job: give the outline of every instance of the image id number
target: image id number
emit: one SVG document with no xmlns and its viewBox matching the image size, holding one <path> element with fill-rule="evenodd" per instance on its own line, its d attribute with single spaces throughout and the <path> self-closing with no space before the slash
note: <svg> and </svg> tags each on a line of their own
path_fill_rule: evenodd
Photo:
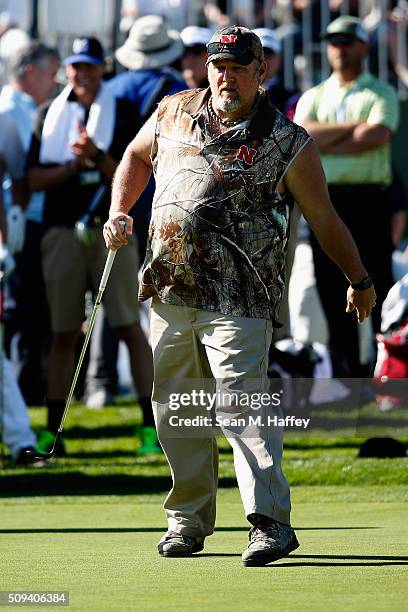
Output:
<svg viewBox="0 0 408 612">
<path fill-rule="evenodd" d="M 69 605 L 69 593 L 64 591 L 58 591 L 54 592 L 46 591 L 42 592 L 28 591 L 2 591 L 0 594 L 0 605 Z"/>
</svg>

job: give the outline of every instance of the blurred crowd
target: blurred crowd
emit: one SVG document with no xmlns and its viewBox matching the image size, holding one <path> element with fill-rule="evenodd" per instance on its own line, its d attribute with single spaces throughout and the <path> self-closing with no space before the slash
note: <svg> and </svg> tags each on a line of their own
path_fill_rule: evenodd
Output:
<svg viewBox="0 0 408 612">
<path fill-rule="evenodd" d="M 84 36 L 74 39 L 70 54 L 62 58 L 58 49 L 30 36 L 11 21 L 1 20 L 0 54 L 3 80 L 0 95 L 0 172 L 3 186 L 0 203 L 1 326 L 2 330 L 0 412 L 2 438 L 16 464 L 27 463 L 26 449 L 49 451 L 60 423 L 74 367 L 106 257 L 102 228 L 109 206 L 110 183 L 124 150 L 162 98 L 188 88 L 207 88 L 206 45 L 215 29 L 233 23 L 253 26 L 263 45 L 268 68 L 264 85 L 278 110 L 306 127 L 321 149 L 333 201 L 371 199 L 376 205 L 376 224 L 364 214 L 351 229 L 360 249 L 366 232 L 377 232 L 375 253 L 367 252 L 373 263 L 366 263 L 375 281 L 379 298 L 375 319 L 360 329 L 346 330 L 333 312 L 332 296 L 334 272 L 327 267 L 299 214 L 295 211 L 287 260 L 287 285 L 280 318 L 283 325 L 274 338 L 304 343 L 317 341 L 340 353 L 350 377 L 372 376 L 375 359 L 374 334 L 381 331 L 381 306 L 391 286 L 408 272 L 408 256 L 404 240 L 407 204 L 403 182 L 391 165 L 390 138 L 398 129 L 398 101 L 394 88 L 400 80 L 408 86 L 408 67 L 401 53 L 407 33 L 408 11 L 401 2 L 391 2 L 384 22 L 375 1 L 347 2 L 350 17 L 364 16 L 362 21 L 341 21 L 345 16 L 341 0 L 330 0 L 324 17 L 321 1 L 303 0 L 267 2 L 255 1 L 250 25 L 244 3 L 232 2 L 233 12 L 228 14 L 227 2 L 203 2 L 195 23 L 179 30 L 169 27 L 171 2 L 123 3 L 121 28 L 124 39 L 108 58 L 99 38 Z M 137 305 L 138 271 L 144 259 L 154 187 L 153 177 L 133 211 L 135 236 L 118 255 L 92 337 L 90 354 L 75 393 L 90 409 L 111 405 L 123 390 L 125 376 L 142 409 L 139 455 L 161 452 L 155 430 L 150 401 L 153 375 L 147 323 L 149 310 Z M 327 123 L 340 124 L 357 115 L 351 95 L 346 109 L 332 98 L 333 107 L 318 110 L 323 104 L 316 87 L 303 93 L 305 32 L 301 16 L 310 11 L 310 32 L 313 85 L 323 80 L 325 57 L 320 36 L 322 22 L 337 21 L 340 25 L 324 37 L 330 48 L 348 47 L 354 39 L 364 43 L 370 72 L 379 73 L 379 46 L 386 39 L 388 86 L 371 85 L 383 99 L 384 134 L 368 148 L 372 155 L 364 158 L 365 149 L 332 151 L 316 124 L 324 111 Z M 347 156 L 361 154 L 360 163 L 367 163 L 366 174 L 353 178 L 354 187 L 340 188 L 329 157 L 338 153 L 350 173 Z M 47 406 L 47 426 L 37 439 L 31 428 L 26 406 Z M 294 77 L 289 79 L 284 65 L 289 40 L 293 55 Z M 328 56 L 329 74 L 337 62 L 334 51 Z M 58 453 L 66 452 L 62 443 Z"/>
</svg>

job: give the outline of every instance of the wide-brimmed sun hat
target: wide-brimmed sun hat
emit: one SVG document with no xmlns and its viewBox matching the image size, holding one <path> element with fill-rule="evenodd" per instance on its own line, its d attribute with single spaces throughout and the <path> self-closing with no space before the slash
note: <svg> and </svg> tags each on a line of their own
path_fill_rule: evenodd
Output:
<svg viewBox="0 0 408 612">
<path fill-rule="evenodd" d="M 181 57 L 184 48 L 179 32 L 168 28 L 163 17 L 154 15 L 147 15 L 136 20 L 131 29 L 128 38 L 122 46 L 118 48 L 115 54 L 117 60 L 125 67 L 131 70 L 150 69 L 156 69 L 170 64 Z"/>
</svg>

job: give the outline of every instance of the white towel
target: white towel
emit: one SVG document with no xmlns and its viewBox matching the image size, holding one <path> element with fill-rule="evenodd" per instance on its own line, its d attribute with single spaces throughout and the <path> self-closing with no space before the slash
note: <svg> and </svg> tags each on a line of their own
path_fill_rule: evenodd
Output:
<svg viewBox="0 0 408 612">
<path fill-rule="evenodd" d="M 65 163 L 75 157 L 70 148 L 70 144 L 78 138 L 79 134 L 77 126 L 78 122 L 83 123 L 85 111 L 83 107 L 76 102 L 67 100 L 72 90 L 72 86 L 66 86 L 59 96 L 53 101 L 46 115 L 42 132 L 40 158 L 40 163 Z M 98 148 L 107 151 L 111 144 L 114 130 L 116 102 L 107 85 L 102 82 L 98 94 L 91 107 L 86 127 L 88 134 Z"/>
</svg>

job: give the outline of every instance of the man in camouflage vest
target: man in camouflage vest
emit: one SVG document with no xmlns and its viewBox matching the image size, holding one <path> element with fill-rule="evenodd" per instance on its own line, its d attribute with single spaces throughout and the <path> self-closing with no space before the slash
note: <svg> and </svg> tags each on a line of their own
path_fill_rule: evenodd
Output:
<svg viewBox="0 0 408 612">
<path fill-rule="evenodd" d="M 172 470 L 173 486 L 164 504 L 169 528 L 157 547 L 162 556 L 188 556 L 203 549 L 204 540 L 214 529 L 218 465 L 217 448 L 211 425 L 219 425 L 233 448 L 236 473 L 246 516 L 251 525 L 249 546 L 243 554 L 244 565 L 263 565 L 287 555 L 299 546 L 290 522 L 290 492 L 281 468 L 282 444 L 281 428 L 266 425 L 275 409 L 271 404 L 254 413 L 255 403 L 243 406 L 242 397 L 253 398 L 268 390 L 267 376 L 268 352 L 284 283 L 284 263 L 291 209 L 295 199 L 322 245 L 352 283 L 358 283 L 368 276 L 351 236 L 331 206 L 317 150 L 307 133 L 276 110 L 260 85 L 265 72 L 262 44 L 256 35 L 246 28 L 231 26 L 215 33 L 208 45 L 208 90 L 190 90 L 165 98 L 125 152 L 114 181 L 110 217 L 103 229 L 107 246 L 114 250 L 125 245 L 133 225 L 128 212 L 142 191 L 153 169 L 157 183 L 139 299 L 152 298 L 151 335 L 155 369 L 153 404 L 158 435 Z M 348 288 L 348 311 L 356 310 L 360 322 L 368 315 L 375 301 L 375 289 L 357 290 Z M 126 232 L 122 234 L 119 222 L 126 220 Z M 260 417 L 249 427 L 252 414 Z"/>
</svg>

